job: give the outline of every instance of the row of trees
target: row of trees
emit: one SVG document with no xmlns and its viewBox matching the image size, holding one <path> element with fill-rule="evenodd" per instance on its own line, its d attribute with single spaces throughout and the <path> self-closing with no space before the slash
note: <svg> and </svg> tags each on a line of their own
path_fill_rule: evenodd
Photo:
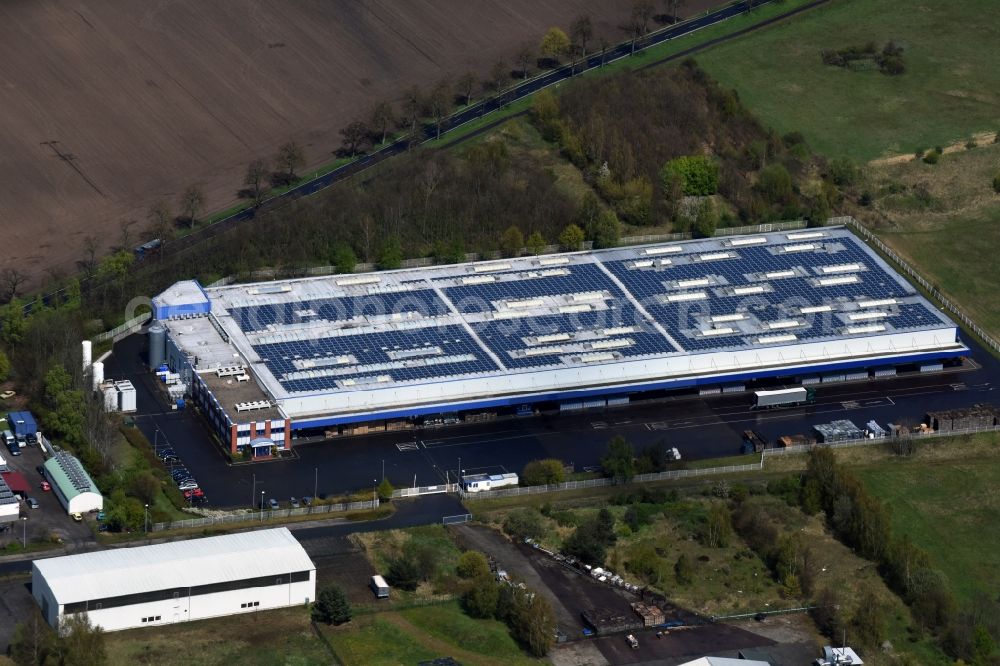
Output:
<svg viewBox="0 0 1000 666">
<path fill-rule="evenodd" d="M 477 551 L 467 551 L 459 558 L 457 572 L 463 581 L 462 605 L 468 615 L 477 618 L 495 618 L 507 623 L 514 638 L 533 656 L 544 657 L 554 644 L 556 628 L 554 611 L 548 601 L 540 594 L 526 587 L 506 581 L 497 581 L 491 571 L 484 555 Z"/>
</svg>

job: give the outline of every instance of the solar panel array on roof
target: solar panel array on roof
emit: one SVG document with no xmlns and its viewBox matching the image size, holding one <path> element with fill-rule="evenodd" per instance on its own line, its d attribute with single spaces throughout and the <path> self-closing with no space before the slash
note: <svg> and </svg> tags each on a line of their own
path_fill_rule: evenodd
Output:
<svg viewBox="0 0 1000 666">
<path fill-rule="evenodd" d="M 94 488 L 93 483 L 77 458 L 64 451 L 58 451 L 54 457 L 61 470 L 65 473 L 70 482 L 78 492 L 91 492 Z"/>
<path fill-rule="evenodd" d="M 251 367 L 263 364 L 287 395 L 305 395 L 542 370 L 687 354 L 755 349 L 954 326 L 844 229 L 829 228 L 560 255 L 418 269 L 367 275 L 284 281 L 271 290 L 267 285 L 237 285 L 208 290 L 214 311 Z"/>
</svg>

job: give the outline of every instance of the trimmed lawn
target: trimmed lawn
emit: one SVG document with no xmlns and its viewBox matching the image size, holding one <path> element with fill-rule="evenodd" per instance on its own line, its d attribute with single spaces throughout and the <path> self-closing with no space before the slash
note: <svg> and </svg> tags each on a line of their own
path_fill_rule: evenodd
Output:
<svg viewBox="0 0 1000 666">
<path fill-rule="evenodd" d="M 429 660 L 442 656 L 423 646 L 416 637 L 404 631 L 394 624 L 380 617 L 357 618 L 347 625 L 323 630 L 340 661 L 347 666 L 415 664 L 423 660 Z"/>
<path fill-rule="evenodd" d="M 958 3 L 931 2 L 927 0 L 837 0 L 785 22 L 716 47 L 696 57 L 701 65 L 724 85 L 735 88 L 750 110 L 780 132 L 801 131 L 814 149 L 828 156 L 846 156 L 863 162 L 887 154 L 905 153 L 966 138 L 970 133 L 997 129 L 1000 119 L 1000 22 L 989 20 L 997 8 L 992 0 L 970 0 Z M 872 40 L 880 47 L 891 39 L 904 48 L 905 74 L 890 77 L 875 71 L 853 71 L 822 64 L 820 52 L 864 45 Z"/>
</svg>

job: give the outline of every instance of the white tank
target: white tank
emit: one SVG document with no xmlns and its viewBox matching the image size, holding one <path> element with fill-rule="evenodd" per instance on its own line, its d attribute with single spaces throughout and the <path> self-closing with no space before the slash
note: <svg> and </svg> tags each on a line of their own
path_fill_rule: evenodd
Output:
<svg viewBox="0 0 1000 666">
<path fill-rule="evenodd" d="M 92 365 L 92 390 L 96 391 L 100 390 L 100 386 L 104 381 L 104 364 L 101 362 L 94 362 Z"/>
<path fill-rule="evenodd" d="M 92 344 L 90 340 L 83 340 L 81 344 L 82 356 L 82 364 L 84 372 L 90 367 L 92 360 Z"/>
</svg>

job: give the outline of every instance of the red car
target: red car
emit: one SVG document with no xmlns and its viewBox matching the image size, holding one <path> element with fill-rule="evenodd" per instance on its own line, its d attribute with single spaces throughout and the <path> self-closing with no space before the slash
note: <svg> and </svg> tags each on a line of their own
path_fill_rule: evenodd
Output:
<svg viewBox="0 0 1000 666">
<path fill-rule="evenodd" d="M 50 491 L 51 487 L 48 481 L 44 480 L 40 482 L 40 486 L 41 490 L 46 491 Z"/>
<path fill-rule="evenodd" d="M 204 497 L 204 493 L 201 488 L 196 488 L 184 492 L 184 499 L 200 498 Z"/>
</svg>

